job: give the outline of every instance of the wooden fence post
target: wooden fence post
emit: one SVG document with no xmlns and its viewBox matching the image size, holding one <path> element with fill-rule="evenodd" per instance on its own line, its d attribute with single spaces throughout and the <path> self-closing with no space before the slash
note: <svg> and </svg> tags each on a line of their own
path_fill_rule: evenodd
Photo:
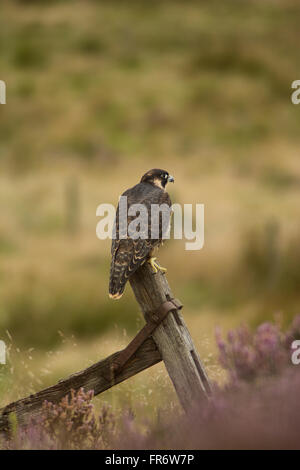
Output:
<svg viewBox="0 0 300 470">
<path fill-rule="evenodd" d="M 152 336 L 157 346 L 176 391 L 183 408 L 187 411 L 192 410 L 193 405 L 201 399 L 210 395 L 211 391 L 211 386 L 197 351 L 194 345 L 190 334 L 187 328 L 182 315 L 178 309 L 169 313 L 162 323 L 157 327 Z M 141 308 L 143 314 L 146 320 L 151 319 L 151 315 L 158 310 L 162 303 L 172 299 L 173 295 L 171 291 L 165 275 L 160 272 L 154 274 L 149 263 L 145 263 L 136 273 L 131 276 L 130 283 L 136 298 Z"/>
</svg>

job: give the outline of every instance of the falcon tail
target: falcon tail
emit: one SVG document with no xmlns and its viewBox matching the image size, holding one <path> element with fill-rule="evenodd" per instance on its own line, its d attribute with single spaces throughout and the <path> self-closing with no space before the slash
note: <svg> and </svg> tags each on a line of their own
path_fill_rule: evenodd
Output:
<svg viewBox="0 0 300 470">
<path fill-rule="evenodd" d="M 110 293 L 109 292 L 109 297 L 112 299 L 117 300 L 121 298 L 123 294 L 123 292 L 121 293 L 118 292 L 114 294 Z"/>
<path fill-rule="evenodd" d="M 109 286 L 109 297 L 112 299 L 116 300 L 120 299 L 124 292 L 125 286 L 125 282 L 124 285 L 121 284 L 119 279 L 114 276 L 111 276 Z"/>
</svg>

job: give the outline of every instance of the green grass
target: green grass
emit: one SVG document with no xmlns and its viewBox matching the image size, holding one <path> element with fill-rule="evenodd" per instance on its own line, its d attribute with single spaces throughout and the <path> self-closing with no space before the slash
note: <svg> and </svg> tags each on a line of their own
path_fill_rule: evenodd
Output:
<svg viewBox="0 0 300 470">
<path fill-rule="evenodd" d="M 10 166 L 30 167 L 33 163 L 50 162 L 53 154 L 73 158 L 101 160 L 101 150 L 126 156 L 142 153 L 149 157 L 155 153 L 181 155 L 187 144 L 194 152 L 208 146 L 235 148 L 247 147 L 276 138 L 298 140 L 299 115 L 289 101 L 290 85 L 299 70 L 299 57 L 294 46 L 299 38 L 297 19 L 299 8 L 298 2 L 290 1 L 283 5 L 271 2 L 262 5 L 257 1 L 242 3 L 232 0 L 223 5 L 218 2 L 204 2 L 200 5 L 192 1 L 182 3 L 168 1 L 149 6 L 144 2 L 114 2 L 110 4 L 94 2 L 34 2 L 21 6 L 17 3 L 5 2 L 6 23 L 0 33 L 3 52 L 0 59 L 1 73 L 8 84 L 9 105 L 0 118 L 0 128 L 5 129 L 5 138 L 2 142 L 2 160 Z"/>
</svg>

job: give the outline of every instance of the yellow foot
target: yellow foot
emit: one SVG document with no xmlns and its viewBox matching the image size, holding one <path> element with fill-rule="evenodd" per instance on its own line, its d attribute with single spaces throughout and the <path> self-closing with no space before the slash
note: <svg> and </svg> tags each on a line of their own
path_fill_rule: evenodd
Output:
<svg viewBox="0 0 300 470">
<path fill-rule="evenodd" d="M 167 269 L 163 267 L 162 267 L 157 263 L 156 262 L 157 257 L 150 257 L 148 261 L 153 269 L 155 274 L 156 273 L 159 271 L 163 272 L 167 272 Z"/>
</svg>

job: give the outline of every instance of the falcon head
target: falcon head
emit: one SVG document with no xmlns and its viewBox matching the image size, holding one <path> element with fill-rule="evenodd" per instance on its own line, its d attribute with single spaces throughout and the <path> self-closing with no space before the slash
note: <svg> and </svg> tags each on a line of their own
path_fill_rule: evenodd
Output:
<svg viewBox="0 0 300 470">
<path fill-rule="evenodd" d="M 170 175 L 169 174 L 166 170 L 158 169 L 152 169 L 145 173 L 141 179 L 141 182 L 148 183 L 159 187 L 163 189 L 164 189 L 167 183 L 170 182 L 174 182 L 174 177 Z"/>
</svg>

